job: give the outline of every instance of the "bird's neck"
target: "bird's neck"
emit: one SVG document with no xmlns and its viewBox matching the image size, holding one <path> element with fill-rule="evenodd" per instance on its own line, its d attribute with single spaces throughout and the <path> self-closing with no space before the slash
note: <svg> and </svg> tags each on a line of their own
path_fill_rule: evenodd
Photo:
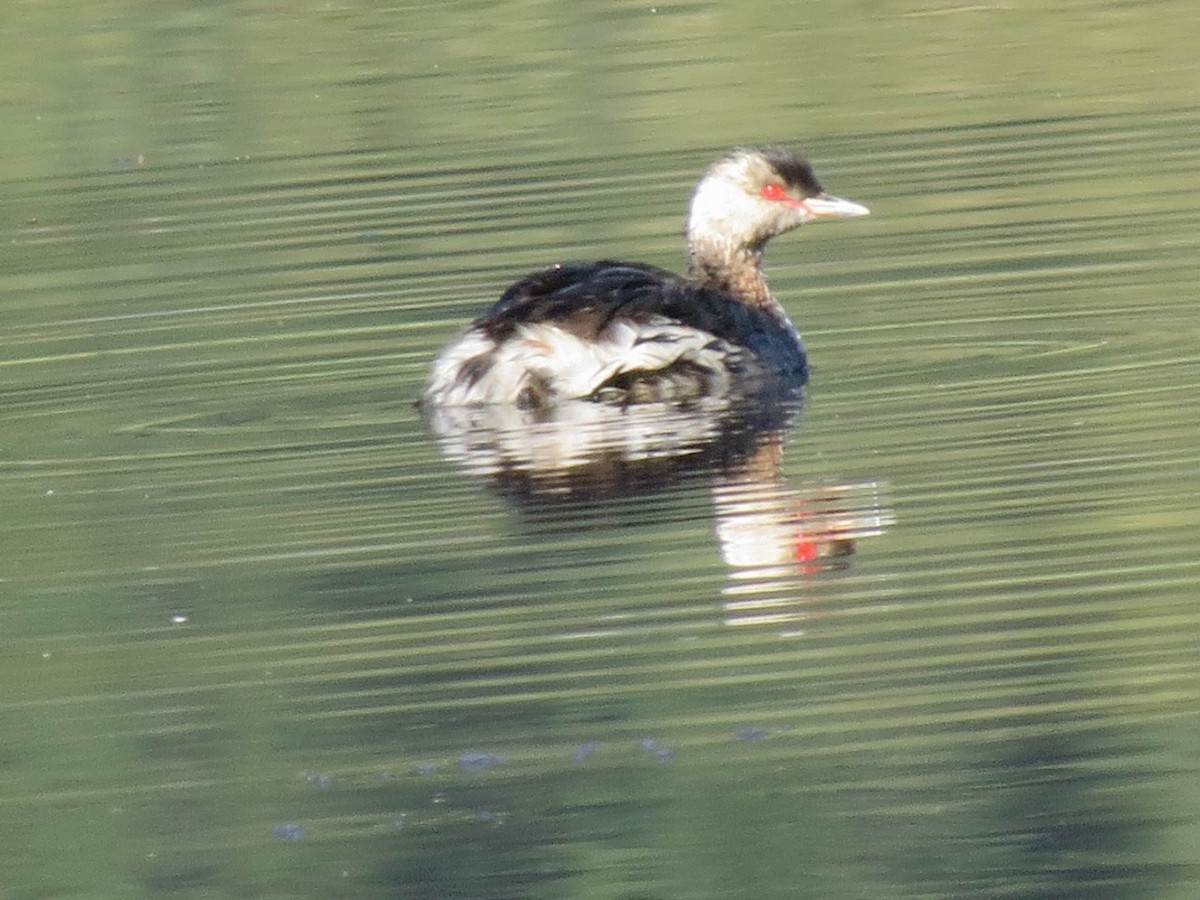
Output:
<svg viewBox="0 0 1200 900">
<path fill-rule="evenodd" d="M 782 309 L 771 293 L 762 268 L 762 247 L 737 246 L 712 239 L 702 239 L 689 240 L 689 275 L 695 280 L 706 286 L 725 291 L 747 305 L 782 314 Z"/>
</svg>

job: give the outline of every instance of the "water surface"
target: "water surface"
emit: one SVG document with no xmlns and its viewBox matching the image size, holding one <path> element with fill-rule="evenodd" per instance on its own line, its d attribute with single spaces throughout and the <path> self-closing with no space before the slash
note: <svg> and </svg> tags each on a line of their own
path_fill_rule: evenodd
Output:
<svg viewBox="0 0 1200 900">
<path fill-rule="evenodd" d="M 815 4 L 796 11 L 765 3 L 571 6 L 163 7 L 150 22 L 136 7 L 19 8 L 0 52 L 6 115 L 0 369 L 0 826 L 4 896 L 923 897 L 1194 897 L 1198 874 L 1196 527 L 1200 366 L 1195 292 L 1200 190 L 1194 17 L 1183 3 L 1072 2 L 1058 7 Z M 806 229 L 771 245 L 771 282 L 804 332 L 815 373 L 803 406 L 721 407 L 613 421 L 427 423 L 412 405 L 432 354 L 519 273 L 558 260 L 621 255 L 677 268 L 685 197 L 700 169 L 727 146 L 766 140 L 804 148 L 830 191 L 871 205 L 871 218 Z"/>
</svg>

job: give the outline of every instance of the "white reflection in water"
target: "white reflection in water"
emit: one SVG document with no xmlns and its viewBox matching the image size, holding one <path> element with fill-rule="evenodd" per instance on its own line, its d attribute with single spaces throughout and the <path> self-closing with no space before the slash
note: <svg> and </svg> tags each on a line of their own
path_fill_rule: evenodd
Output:
<svg viewBox="0 0 1200 900">
<path fill-rule="evenodd" d="M 848 565 L 860 539 L 880 535 L 893 521 L 892 513 L 883 504 L 878 481 L 832 483 L 792 488 L 778 476 L 729 476 L 713 488 L 717 535 L 722 556 L 731 569 L 731 579 L 723 592 L 727 623 L 733 625 L 791 623 L 803 617 L 797 602 L 804 600 L 803 585 L 805 578 L 825 570 Z"/>
<path fill-rule="evenodd" d="M 472 474 L 489 480 L 496 489 L 525 508 L 586 506 L 603 500 L 666 491 L 689 473 L 709 474 L 717 548 L 731 575 L 722 595 L 728 625 L 792 623 L 803 617 L 804 581 L 823 571 L 848 565 L 860 539 L 879 535 L 894 521 L 878 482 L 872 480 L 788 485 L 782 466 L 785 440 L 801 410 L 799 397 L 718 395 L 689 404 L 650 403 L 622 407 L 587 401 L 567 402 L 548 409 L 526 410 L 509 405 L 435 408 L 429 412 L 429 422 L 445 457 Z"/>
</svg>

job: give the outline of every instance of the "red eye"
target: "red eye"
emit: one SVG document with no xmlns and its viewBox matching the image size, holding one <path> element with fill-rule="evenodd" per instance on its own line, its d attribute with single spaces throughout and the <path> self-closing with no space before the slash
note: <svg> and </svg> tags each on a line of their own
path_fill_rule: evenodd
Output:
<svg viewBox="0 0 1200 900">
<path fill-rule="evenodd" d="M 761 195 L 766 199 L 772 201 L 782 200 L 786 195 L 782 186 L 776 183 L 766 183 L 761 190 Z"/>
</svg>

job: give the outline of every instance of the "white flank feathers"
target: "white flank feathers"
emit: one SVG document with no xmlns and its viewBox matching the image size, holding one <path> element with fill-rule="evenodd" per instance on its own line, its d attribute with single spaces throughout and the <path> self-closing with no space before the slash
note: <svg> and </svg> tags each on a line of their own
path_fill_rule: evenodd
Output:
<svg viewBox="0 0 1200 900">
<path fill-rule="evenodd" d="M 468 405 L 518 402 L 529 385 L 547 386 L 555 399 L 586 398 L 619 374 L 631 372 L 655 372 L 686 361 L 721 376 L 727 373 L 728 357 L 739 354 L 735 348 L 705 332 L 664 318 L 643 324 L 626 321 L 615 322 L 594 340 L 584 340 L 548 322 L 524 325 L 499 345 L 476 328 L 468 331 L 435 360 L 425 394 L 425 401 L 441 405 Z"/>
</svg>

